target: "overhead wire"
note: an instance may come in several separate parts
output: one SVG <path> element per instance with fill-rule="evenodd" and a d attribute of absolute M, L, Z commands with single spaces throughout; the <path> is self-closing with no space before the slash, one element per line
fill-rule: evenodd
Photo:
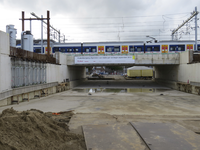
<path fill-rule="evenodd" d="M 75 26 L 76 25 L 80 25 L 78 26 L 83 25 L 107 25 L 105 26 L 110 25 L 114 25 L 118 24 L 116 25 L 121 24 L 123 23 L 122 22 L 114 23 L 107 23 L 103 22 L 105 23 L 96 23 L 84 24 L 86 23 L 82 24 L 83 23 L 79 24 L 61 24 L 66 26 L 70 25 Z M 123 24 L 137 24 L 152 23 L 160 23 L 158 22 L 163 23 L 163 21 L 150 21 L 148 22 L 124 22 Z M 175 20 L 178 21 L 183 21 L 181 20 Z M 59 22 L 58 27 L 60 24 Z M 54 24 L 56 24 L 55 22 Z"/>
<path fill-rule="evenodd" d="M 112 23 L 108 22 L 92 23 L 80 23 L 66 24 L 58 25 L 58 27 L 63 28 L 60 30 L 65 30 L 67 33 L 67 34 L 72 36 L 78 34 L 79 37 L 75 37 L 78 39 L 79 38 L 83 38 L 82 35 L 94 34 L 99 33 L 103 35 L 105 34 L 109 35 L 111 34 L 115 34 L 117 35 L 113 35 L 117 38 L 129 38 L 127 37 L 134 38 L 144 38 L 145 34 L 144 36 L 140 34 L 139 36 L 137 35 L 134 34 L 136 33 L 146 33 L 146 34 L 154 32 L 158 32 L 158 34 L 152 35 L 151 33 L 151 36 L 162 37 L 170 37 L 170 35 L 163 35 L 159 33 L 170 33 L 170 29 L 175 27 L 179 21 L 183 21 L 179 19 L 185 17 L 188 15 L 188 11 L 187 13 L 179 13 L 173 14 L 157 15 L 139 16 L 135 16 L 115 17 L 85 17 L 79 18 L 81 17 L 75 18 L 55 18 L 52 20 L 57 20 L 57 22 L 62 19 L 91 19 L 90 21 L 93 19 L 111 19 L 111 18 L 115 20 L 118 19 L 122 19 L 122 21 L 118 23 L 114 22 Z M 167 25 L 167 29 L 164 25 L 163 21 L 157 21 L 133 22 L 127 22 L 123 19 L 127 19 L 140 17 L 147 18 L 151 17 L 164 16 L 164 18 L 168 19 L 170 18 L 172 19 L 172 18 L 168 16 L 179 15 L 181 14 L 187 14 L 183 16 L 175 19 L 174 18 L 173 20 L 174 22 L 172 27 L 170 26 L 172 25 Z M 141 29 L 135 30 L 128 30 L 130 31 L 125 30 L 125 28 L 129 28 L 132 27 L 136 27 L 134 28 L 140 27 Z M 70 29 L 74 28 L 78 28 L 83 31 L 75 32 L 71 32 L 74 30 L 70 30 Z M 110 31 L 105 31 L 106 28 L 118 28 L 118 30 Z M 134 35 L 128 36 L 123 36 L 123 34 L 127 34 L 130 33 L 129 35 L 133 33 Z M 163 27 L 163 29 L 157 29 L 151 28 L 154 27 Z M 156 24 L 154 26 L 154 23 L 163 23 L 162 25 Z M 151 27 L 150 29 L 142 29 L 145 27 Z M 171 22 L 172 20 L 169 20 L 171 21 L 166 20 L 165 23 L 167 22 Z M 91 30 L 88 29 L 95 29 L 95 31 Z M 135 24 L 133 25 L 126 25 L 128 24 Z M 69 32 L 67 32 L 67 29 L 69 28 Z M 85 27 L 87 31 L 84 31 L 84 30 Z M 139 25 L 134 25 L 136 24 L 141 24 Z M 86 25 L 84 26 L 79 26 L 81 25 Z M 103 32 L 102 30 L 103 28 Z"/>
<path fill-rule="evenodd" d="M 113 17 L 94 17 L 96 18 L 92 17 L 80 17 L 82 18 L 78 17 L 75 17 L 71 18 L 73 17 L 66 18 L 62 17 L 64 18 L 58 18 L 58 17 L 55 19 L 103 19 L 107 18 L 105 19 L 116 18 L 114 19 L 119 18 L 119 19 L 124 18 L 132 18 L 145 17 L 149 18 L 150 17 L 163 16 L 161 15 L 150 15 L 146 16 L 127 16 Z M 182 13 L 170 14 L 163 14 L 166 15 L 173 15 L 182 14 L 191 13 L 189 12 L 184 12 L 186 13 Z"/>

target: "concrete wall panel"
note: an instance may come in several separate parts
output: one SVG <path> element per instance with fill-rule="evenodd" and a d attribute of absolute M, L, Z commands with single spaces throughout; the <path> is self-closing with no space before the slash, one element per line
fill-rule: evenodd
<path fill-rule="evenodd" d="M 61 79 L 63 83 L 63 80 L 69 79 L 68 68 L 68 66 L 66 65 L 61 65 L 60 68 L 61 68 L 60 71 L 60 81 Z"/>
<path fill-rule="evenodd" d="M 74 66 L 68 66 L 68 73 L 69 79 L 70 81 L 81 80 L 81 79 L 86 78 L 86 67 Z"/>
<path fill-rule="evenodd" d="M 189 51 L 185 51 L 185 52 L 180 53 L 180 64 L 185 64 L 189 63 Z"/>
<path fill-rule="evenodd" d="M 0 56 L 1 57 L 0 61 L 1 69 L 1 77 L 0 81 L 1 85 L 1 92 L 6 91 L 11 89 L 11 60 L 9 56 L 8 55 L 4 55 L 4 54 Z"/>
<path fill-rule="evenodd" d="M 180 53 L 180 65 L 169 65 L 155 66 L 155 78 L 164 80 L 182 82 L 188 83 L 193 82 L 200 83 L 200 63 L 190 64 L 189 64 L 191 60 L 191 54 L 194 54 L 190 52 L 192 51 L 187 51 Z"/>
<path fill-rule="evenodd" d="M 59 56 L 60 60 L 59 58 L 59 64 L 63 65 L 67 65 L 67 55 L 64 53 L 59 53 L 60 57 Z"/>
<path fill-rule="evenodd" d="M 11 88 L 11 61 L 9 55 L 10 51 L 9 40 L 9 34 L 8 34 L 4 32 L 0 31 L 0 93 L 4 92 L 2 91 L 10 90 Z"/>
<path fill-rule="evenodd" d="M 155 69 L 155 78 L 160 79 L 168 80 L 173 81 L 178 81 L 178 71 L 179 67 L 178 65 L 174 66 L 176 65 L 164 65 L 160 66 L 156 66 L 154 67 Z"/>
<path fill-rule="evenodd" d="M 180 65 L 178 69 L 179 69 L 178 72 L 178 81 L 185 82 L 186 82 L 186 83 L 191 81 L 194 82 L 200 82 L 200 63 L 195 63 L 197 64 L 184 64 Z"/>
<path fill-rule="evenodd" d="M 47 63 L 46 74 L 46 78 L 47 76 L 46 81 L 47 83 L 56 82 L 61 82 L 60 75 L 60 65 L 48 64 Z"/>
<path fill-rule="evenodd" d="M 9 55 L 10 51 L 9 38 L 9 34 L 4 32 L 0 31 L 0 52 L 1 54 L 5 54 Z"/>

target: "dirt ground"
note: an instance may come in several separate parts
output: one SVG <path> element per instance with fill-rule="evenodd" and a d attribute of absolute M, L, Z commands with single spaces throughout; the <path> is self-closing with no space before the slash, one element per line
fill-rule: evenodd
<path fill-rule="evenodd" d="M 61 149 L 66 146 L 72 146 L 71 149 L 86 149 L 84 141 L 82 126 L 87 125 L 130 125 L 130 122 L 148 122 L 152 123 L 163 122 L 163 123 L 168 122 L 178 124 L 188 129 L 192 132 L 199 136 L 200 130 L 200 97 L 196 95 L 185 93 L 167 88 L 150 81 L 127 81 L 123 82 L 119 81 L 115 82 L 109 82 L 109 84 L 105 81 L 101 82 L 93 81 L 95 82 L 90 81 L 81 85 L 75 89 L 60 93 L 55 94 L 50 96 L 21 103 L 18 105 L 0 107 L 0 111 L 2 114 L 0 117 L 0 134 L 3 135 L 0 139 L 0 146 L 4 146 L 3 148 L 11 149 L 16 146 L 19 145 L 16 149 L 25 149 L 30 143 L 30 149 L 48 149 L 49 147 L 52 149 Z M 53 115 L 52 112 L 65 112 L 70 111 L 69 113 L 58 115 Z M 114 89 L 105 90 L 107 88 L 113 88 L 118 87 Z M 45 139 L 43 144 L 41 139 Z M 6 109 L 12 107 L 15 109 Z M 6 141 L 11 144 L 8 145 Z M 27 140 L 28 144 L 24 141 Z"/>
<path fill-rule="evenodd" d="M 73 133 L 69 133 L 69 128 L 67 124 L 72 116 L 73 116 L 73 112 L 64 112 L 61 114 L 52 114 L 51 112 L 45 113 L 41 111 L 37 110 L 31 110 L 19 112 L 12 108 L 10 109 L 5 109 L 0 116 L 0 149 L 3 150 L 64 150 L 68 149 L 73 150 L 73 149 L 82 150 L 86 149 L 84 139 L 82 135 L 75 134 Z"/>

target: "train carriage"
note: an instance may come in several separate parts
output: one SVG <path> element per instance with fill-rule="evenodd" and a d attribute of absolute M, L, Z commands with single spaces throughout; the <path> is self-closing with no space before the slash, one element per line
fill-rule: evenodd
<path fill-rule="evenodd" d="M 70 54 L 77 53 L 81 53 L 82 48 L 81 47 L 81 43 L 61 43 L 57 44 L 58 43 L 54 44 L 53 49 L 53 53 L 57 52 L 68 53 L 72 53 Z"/>
<path fill-rule="evenodd" d="M 142 41 L 135 41 L 131 42 L 129 41 L 127 42 L 100 42 L 74 43 L 54 43 L 50 45 L 51 49 L 50 53 L 60 52 L 70 54 L 120 54 L 124 54 L 145 53 L 174 53 L 181 52 L 189 50 L 194 50 L 195 48 L 195 42 L 193 41 L 163 41 L 156 43 L 145 43 Z M 44 43 L 43 49 L 41 51 L 41 45 L 37 44 L 38 45 L 34 45 L 34 47 L 33 51 L 36 53 L 41 53 L 46 54 L 47 52 L 47 47 Z M 200 44 L 198 44 L 198 51 L 200 51 Z"/>

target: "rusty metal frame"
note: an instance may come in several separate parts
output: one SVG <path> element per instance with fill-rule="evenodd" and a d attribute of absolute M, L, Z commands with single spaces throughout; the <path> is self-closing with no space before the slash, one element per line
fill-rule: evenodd
<path fill-rule="evenodd" d="M 25 27 L 24 22 L 26 20 L 47 20 L 47 51 L 48 53 L 47 54 L 49 58 L 50 59 L 51 59 L 50 56 L 50 11 L 47 11 L 47 18 L 24 18 L 25 15 L 23 14 L 25 14 L 23 10 L 22 13 L 22 19 L 18 19 L 21 20 L 22 20 L 22 31 L 24 31 L 24 25 Z"/>
<path fill-rule="evenodd" d="M 45 63 L 57 64 L 56 62 L 56 58 L 52 57 L 54 56 L 43 55 L 45 54 L 40 54 L 24 50 L 20 48 L 10 47 L 10 57 L 19 58 L 30 61 L 37 61 Z"/>

